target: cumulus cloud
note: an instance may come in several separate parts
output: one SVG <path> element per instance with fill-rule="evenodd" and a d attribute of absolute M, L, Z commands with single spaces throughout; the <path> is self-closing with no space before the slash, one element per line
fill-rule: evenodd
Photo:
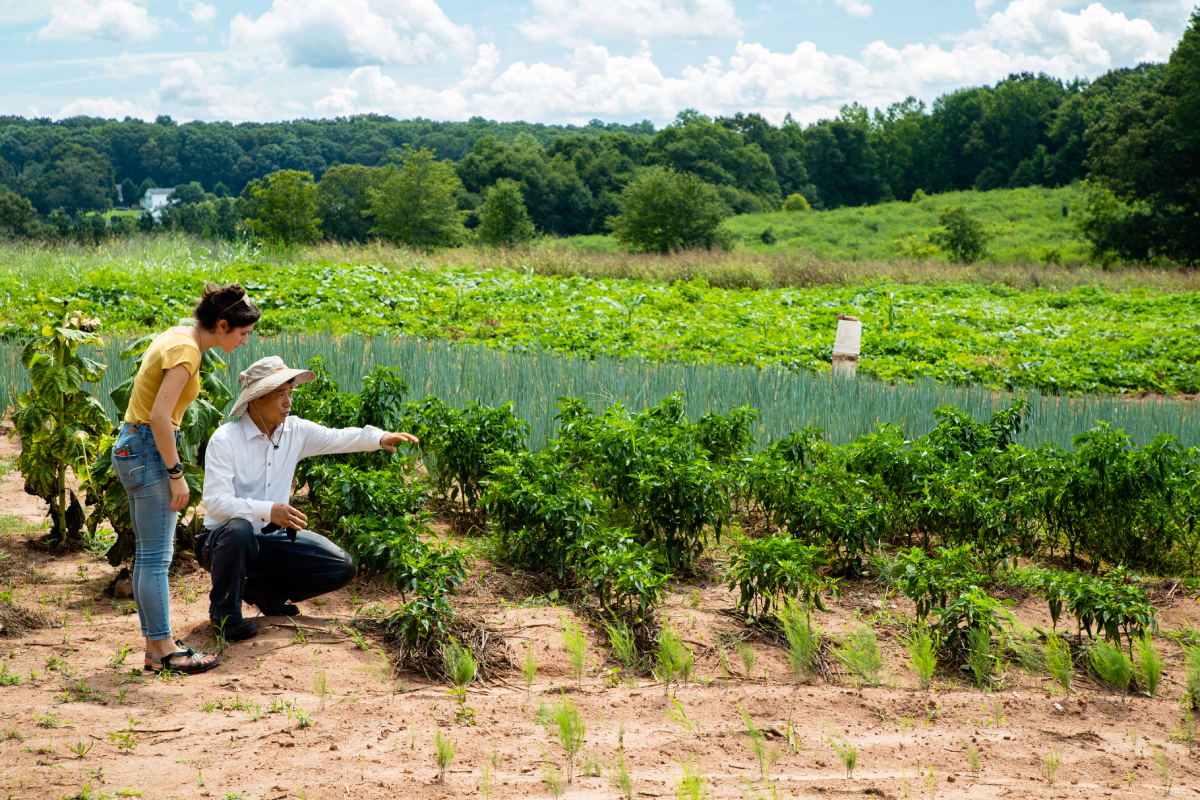
<path fill-rule="evenodd" d="M 777 52 L 759 43 L 739 42 L 726 62 L 714 57 L 669 77 L 656 64 L 647 45 L 633 56 L 614 55 L 604 46 L 586 44 L 575 47 L 560 65 L 517 61 L 489 80 L 467 79 L 441 90 L 401 85 L 377 67 L 359 69 L 315 105 L 317 112 L 346 114 L 370 111 L 395 115 L 461 119 L 477 114 L 500 119 L 528 119 L 585 122 L 593 117 L 672 119 L 679 109 L 691 107 L 710 114 L 755 110 L 778 123 L 789 112 L 803 122 L 834 116 L 841 105 L 856 100 L 869 106 L 885 106 L 911 95 L 927 99 L 962 86 L 990 83 L 1018 71 L 1044 72 L 1063 77 L 1098 74 L 1116 64 L 1167 58 L 1175 41 L 1144 21 L 1108 11 L 1096 3 L 1071 14 L 1046 0 L 1016 0 L 974 32 L 945 47 L 921 43 L 895 48 L 880 41 L 870 44 L 855 57 L 827 54 L 808 41 L 787 52 Z"/>
<path fill-rule="evenodd" d="M 413 64 L 432 61 L 442 56 L 470 52 L 474 34 L 469 26 L 456 26 L 433 0 L 274 0 L 271 9 L 255 20 L 239 13 L 231 23 L 230 42 L 234 48 L 249 52 L 278 53 L 291 65 L 324 68 L 356 67 L 371 64 Z"/>
<path fill-rule="evenodd" d="M 868 3 L 857 0 L 835 0 L 836 4 L 842 7 L 848 13 L 854 16 L 863 17 L 869 16 L 872 12 L 872 6 Z"/>
<path fill-rule="evenodd" d="M 218 12 L 217 8 L 213 5 L 202 2 L 195 2 L 188 8 L 188 12 L 193 21 L 205 25 L 210 24 L 215 18 Z"/>
<path fill-rule="evenodd" d="M 516 25 L 524 35 L 535 41 L 552 41 L 571 46 L 605 37 L 644 39 L 667 37 L 680 39 L 731 38 L 741 35 L 742 26 L 731 0 L 533 0 L 534 17 Z"/>
<path fill-rule="evenodd" d="M 39 40 L 78 41 L 100 40 L 115 42 L 141 41 L 155 36 L 160 31 L 160 23 L 150 15 L 146 9 L 128 0 L 71 0 L 54 5 L 51 9 L 48 23 L 36 33 Z"/>
<path fill-rule="evenodd" d="M 1003 10 L 990 16 L 984 26 L 962 37 L 962 41 L 984 43 L 1008 54 L 1046 59 L 1048 63 L 1065 66 L 1073 65 L 1077 73 L 1090 73 L 1110 68 L 1115 63 L 1135 63 L 1140 61 L 1165 58 L 1174 46 L 1175 38 L 1158 31 L 1147 19 L 1127 18 L 1123 13 L 1111 11 L 1099 3 L 1093 3 L 1074 14 L 1047 0 L 1015 0 Z"/>
<path fill-rule="evenodd" d="M 163 70 L 159 86 L 150 93 L 152 107 L 187 118 L 244 120 L 261 118 L 265 105 L 261 96 L 244 88 L 240 89 L 226 83 L 220 69 L 207 69 L 194 59 L 186 58 L 170 62 Z"/>
<path fill-rule="evenodd" d="M 60 119 L 77 116 L 99 117 L 109 119 L 123 119 L 127 116 L 151 121 L 155 118 L 154 114 L 138 107 L 133 101 L 127 99 L 119 100 L 109 97 L 104 98 L 81 98 L 63 106 L 54 117 Z"/>

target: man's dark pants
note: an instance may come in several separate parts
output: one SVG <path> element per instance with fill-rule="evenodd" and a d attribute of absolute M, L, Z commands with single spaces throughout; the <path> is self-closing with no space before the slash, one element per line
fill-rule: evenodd
<path fill-rule="evenodd" d="M 209 618 L 218 623 L 226 619 L 230 625 L 242 620 L 242 598 L 266 611 L 279 608 L 290 602 L 298 602 L 337 590 L 350 583 L 356 572 L 356 565 L 349 555 L 323 536 L 305 531 L 298 532 L 296 541 L 290 541 L 284 529 L 269 533 L 255 533 L 252 523 L 235 517 L 214 530 L 201 532 L 195 539 L 197 562 L 212 575 Z"/>

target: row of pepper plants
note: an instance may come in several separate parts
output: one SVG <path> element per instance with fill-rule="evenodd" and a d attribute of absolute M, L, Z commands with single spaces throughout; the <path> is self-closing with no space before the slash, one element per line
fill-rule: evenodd
<path fill-rule="evenodd" d="M 697 571 L 713 543 L 725 545 L 729 585 L 747 615 L 766 615 L 785 597 L 803 597 L 810 605 L 836 590 L 838 577 L 861 574 L 883 546 L 910 548 L 908 554 L 970 551 L 975 582 L 910 593 L 921 609 L 936 609 L 943 621 L 1003 564 L 1021 554 L 1065 558 L 1070 568 L 1035 587 L 1046 596 L 1055 620 L 1065 606 L 1090 633 L 1093 624 L 1110 639 L 1148 625 L 1131 570 L 1193 574 L 1200 538 L 1200 450 L 1184 450 L 1168 435 L 1136 448 L 1124 433 L 1102 424 L 1075 437 L 1073 452 L 1049 444 L 1029 449 L 1013 443 L 1023 423 L 1021 400 L 982 423 L 951 407 L 937 409 L 932 431 L 911 441 L 891 423 L 840 448 L 826 443 L 819 429 L 804 428 L 755 452 L 751 431 L 758 413 L 747 407 L 688 420 L 680 396 L 670 396 L 641 412 L 613 406 L 599 412 L 580 399 L 558 400 L 558 435 L 539 453 L 528 450 L 529 429 L 508 406 L 451 405 L 435 398 L 407 402 L 408 387 L 395 369 L 375 369 L 358 395 L 342 392 L 317 359 L 317 380 L 296 390 L 293 413 L 332 427 L 369 424 L 416 433 L 422 442 L 411 457 L 378 453 L 332 456 L 303 461 L 297 478 L 329 534 L 342 542 L 370 575 L 379 575 L 403 594 L 406 603 L 395 618 L 410 646 L 446 633 L 452 611 L 447 599 L 465 580 L 468 561 L 463 551 L 439 544 L 429 535 L 430 501 L 492 529 L 502 558 L 590 590 L 605 612 L 640 626 L 652 620 L 672 578 Z M 107 518 L 120 535 L 129 533 L 128 511 L 108 460 L 107 417 L 81 384 L 97 380 L 104 367 L 78 358 L 75 347 L 94 340 L 98 322 L 73 313 L 68 303 L 44 300 L 57 323 L 41 327 L 22 355 L 35 384 L 13 419 L 27 447 L 20 464 L 28 489 L 50 498 L 55 519 L 78 527 L 83 518 L 62 477 L 68 467 L 84 480 L 92 527 Z M 219 359 L 205 357 L 202 397 L 185 420 L 184 444 L 194 501 L 200 497 L 203 447 L 229 400 Z M 131 378 L 112 394 L 122 409 L 146 338 L 121 355 L 132 362 Z M 959 608 L 967 627 L 977 624 L 973 611 Z"/>

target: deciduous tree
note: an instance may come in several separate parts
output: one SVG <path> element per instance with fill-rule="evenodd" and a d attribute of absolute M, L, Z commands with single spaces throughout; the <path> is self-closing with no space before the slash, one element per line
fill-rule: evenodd
<path fill-rule="evenodd" d="M 675 172 L 672 168 L 656 167 L 646 171 L 628 185 L 622 195 L 622 211 L 611 223 L 616 237 L 621 243 L 633 250 L 665 253 L 693 247 L 729 247 L 732 241 L 730 232 L 723 224 L 726 210 L 715 187 L 704 182 L 696 174 Z"/>
<path fill-rule="evenodd" d="M 251 228 L 263 237 L 289 243 L 310 241 L 319 235 L 321 221 L 316 212 L 316 188 L 310 173 L 291 170 L 281 170 L 267 177 L 265 181 L 251 187 L 250 194 L 257 207 L 255 216 L 248 221 Z"/>
<path fill-rule="evenodd" d="M 452 246 L 462 241 L 466 234 L 456 200 L 461 184 L 450 161 L 437 161 L 434 152 L 426 148 L 414 151 L 410 146 L 398 155 L 400 166 L 392 165 L 387 168 L 387 176 L 379 187 L 369 189 L 370 213 L 376 221 L 371 231 L 390 240 L 421 249 Z"/>

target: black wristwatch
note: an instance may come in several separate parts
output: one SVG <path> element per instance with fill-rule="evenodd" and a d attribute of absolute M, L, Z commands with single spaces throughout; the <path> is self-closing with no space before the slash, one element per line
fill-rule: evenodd
<path fill-rule="evenodd" d="M 167 469 L 168 474 L 174 479 L 178 476 L 181 476 L 183 472 L 183 467 L 182 462 L 178 462 L 176 465 Z"/>

